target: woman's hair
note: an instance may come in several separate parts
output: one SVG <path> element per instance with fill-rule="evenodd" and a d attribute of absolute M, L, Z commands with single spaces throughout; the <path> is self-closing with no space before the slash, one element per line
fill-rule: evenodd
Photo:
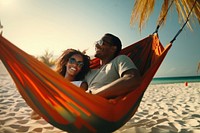
<path fill-rule="evenodd" d="M 90 57 L 77 50 L 72 49 L 68 49 L 64 51 L 62 55 L 58 58 L 58 60 L 56 64 L 56 72 L 57 72 L 63 76 L 64 77 L 66 73 L 66 65 L 69 60 L 69 58 L 73 56 L 73 55 L 77 55 L 77 54 L 82 56 L 84 65 L 83 66 L 81 69 L 81 70 L 75 77 L 76 82 L 78 80 L 83 80 L 86 74 L 89 72 L 90 68 Z"/>

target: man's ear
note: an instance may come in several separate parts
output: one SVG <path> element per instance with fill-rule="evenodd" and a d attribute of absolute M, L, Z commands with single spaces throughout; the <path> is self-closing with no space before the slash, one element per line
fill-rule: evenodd
<path fill-rule="evenodd" d="M 111 48 L 113 53 L 115 53 L 117 49 L 117 46 L 112 46 L 112 48 Z"/>

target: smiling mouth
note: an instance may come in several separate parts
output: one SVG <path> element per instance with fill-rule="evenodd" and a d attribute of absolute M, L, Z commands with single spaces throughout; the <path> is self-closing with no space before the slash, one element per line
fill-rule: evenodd
<path fill-rule="evenodd" d="M 71 67 L 70 70 L 75 71 L 77 70 L 73 67 Z"/>

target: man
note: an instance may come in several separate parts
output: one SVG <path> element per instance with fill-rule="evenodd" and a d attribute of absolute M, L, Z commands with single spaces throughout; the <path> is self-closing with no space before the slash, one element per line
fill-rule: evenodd
<path fill-rule="evenodd" d="M 101 61 L 101 65 L 100 69 L 94 70 L 87 74 L 86 79 L 88 83 L 88 92 L 90 92 L 109 99 L 109 98 L 113 98 L 126 94 L 134 89 L 140 85 L 141 81 L 141 77 L 139 72 L 137 68 L 130 58 L 124 55 L 117 55 L 120 53 L 122 46 L 121 42 L 119 38 L 111 34 L 108 33 L 103 36 L 101 40 L 96 42 L 95 48 L 96 52 L 95 57 L 99 58 Z"/>

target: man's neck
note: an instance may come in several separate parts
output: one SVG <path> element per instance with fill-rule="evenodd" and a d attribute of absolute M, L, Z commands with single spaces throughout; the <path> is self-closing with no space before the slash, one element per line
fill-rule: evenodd
<path fill-rule="evenodd" d="M 107 64 L 115 58 L 116 57 L 109 57 L 111 58 L 102 59 L 100 63 L 102 67 L 103 66 Z"/>

